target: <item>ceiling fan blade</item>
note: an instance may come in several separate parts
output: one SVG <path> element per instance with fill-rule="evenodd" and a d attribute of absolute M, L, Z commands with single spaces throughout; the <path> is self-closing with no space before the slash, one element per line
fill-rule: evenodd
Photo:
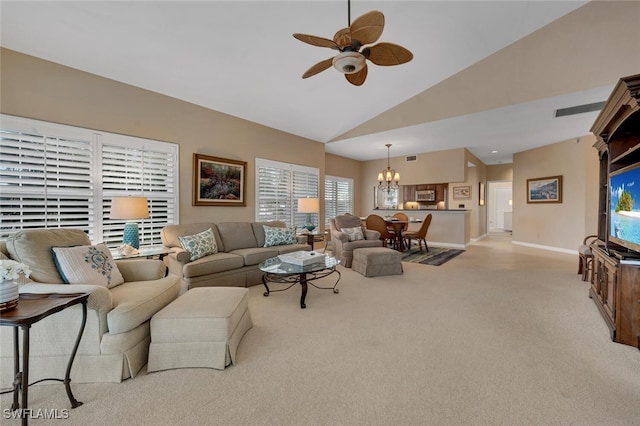
<path fill-rule="evenodd" d="M 341 48 L 348 46 L 351 46 L 352 39 L 351 37 L 349 28 L 344 28 L 336 32 L 333 38 L 334 42 Z"/>
<path fill-rule="evenodd" d="M 368 68 L 366 64 L 365 64 L 364 68 L 358 72 L 353 74 L 345 74 L 346 79 L 352 84 L 356 86 L 361 86 L 365 81 L 367 76 L 368 70 Z"/>
<path fill-rule="evenodd" d="M 372 62 L 377 65 L 386 66 L 399 65 L 410 61 L 413 59 L 413 55 L 410 51 L 403 47 L 392 43 L 380 43 L 364 49 L 363 54 Z"/>
<path fill-rule="evenodd" d="M 351 38 L 358 41 L 362 45 L 373 43 L 378 40 L 382 33 L 384 28 L 384 15 L 378 11 L 371 11 L 359 17 L 351 24 L 350 28 Z"/>
<path fill-rule="evenodd" d="M 315 75 L 331 67 L 332 65 L 333 58 L 329 58 L 318 63 L 309 68 L 303 75 L 302 78 L 304 79 Z"/>
<path fill-rule="evenodd" d="M 320 47 L 337 48 L 337 44 L 333 41 L 325 38 L 306 34 L 294 33 L 293 37 L 305 43 Z"/>

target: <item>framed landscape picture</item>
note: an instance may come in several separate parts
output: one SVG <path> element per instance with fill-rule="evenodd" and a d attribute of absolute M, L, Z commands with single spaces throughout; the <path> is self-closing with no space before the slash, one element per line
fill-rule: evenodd
<path fill-rule="evenodd" d="M 553 176 L 549 177 L 531 179 L 527 179 L 527 203 L 562 203 L 562 176 Z"/>
<path fill-rule="evenodd" d="M 202 206 L 246 206 L 245 191 L 246 162 L 221 158 L 194 153 L 193 160 L 193 205 Z"/>
<path fill-rule="evenodd" d="M 453 198 L 456 199 L 467 199 L 471 198 L 471 186 L 460 186 L 458 187 L 453 187 Z"/>

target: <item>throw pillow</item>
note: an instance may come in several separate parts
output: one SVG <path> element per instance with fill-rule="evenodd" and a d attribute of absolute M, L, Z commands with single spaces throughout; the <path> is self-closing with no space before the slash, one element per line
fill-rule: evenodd
<path fill-rule="evenodd" d="M 293 244 L 297 243 L 297 241 L 294 229 L 281 227 L 274 227 L 263 225 L 265 233 L 265 242 L 264 247 Z"/>
<path fill-rule="evenodd" d="M 364 236 L 361 227 L 354 227 L 352 228 L 342 228 L 342 230 L 341 231 L 345 233 L 349 236 L 349 240 L 351 241 L 364 240 Z"/>
<path fill-rule="evenodd" d="M 196 260 L 207 255 L 213 254 L 218 252 L 218 248 L 212 229 L 210 228 L 207 230 L 194 235 L 177 237 L 179 240 L 183 248 L 191 254 L 190 261 Z"/>
<path fill-rule="evenodd" d="M 102 243 L 97 245 L 66 247 L 52 247 L 53 259 L 57 269 L 64 282 L 68 284 L 88 284 L 99 285 L 111 288 L 123 283 L 124 279 L 117 267 L 110 251 L 106 245 Z"/>

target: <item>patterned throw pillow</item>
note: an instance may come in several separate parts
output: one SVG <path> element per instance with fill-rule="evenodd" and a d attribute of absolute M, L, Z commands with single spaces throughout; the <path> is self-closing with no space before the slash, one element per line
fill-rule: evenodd
<path fill-rule="evenodd" d="M 184 249 L 191 254 L 190 261 L 196 260 L 207 255 L 213 254 L 218 252 L 218 248 L 212 229 L 210 228 L 207 230 L 194 235 L 177 237 Z"/>
<path fill-rule="evenodd" d="M 364 236 L 362 232 L 362 229 L 359 225 L 358 227 L 348 228 L 342 228 L 341 231 L 345 233 L 349 236 L 349 240 L 351 241 L 364 240 Z"/>
<path fill-rule="evenodd" d="M 117 267 L 110 251 L 106 245 L 101 243 L 96 245 L 67 247 L 52 247 L 51 249 L 56 267 L 64 282 L 68 284 L 88 284 L 99 285 L 111 288 L 123 283 L 124 279 Z"/>
<path fill-rule="evenodd" d="M 297 243 L 297 241 L 294 229 L 281 227 L 272 227 L 264 225 L 263 226 L 265 233 L 265 242 L 264 247 L 283 245 L 293 244 Z"/>

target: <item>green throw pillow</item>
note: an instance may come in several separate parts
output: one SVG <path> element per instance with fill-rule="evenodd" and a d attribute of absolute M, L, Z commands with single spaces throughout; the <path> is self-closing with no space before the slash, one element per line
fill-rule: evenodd
<path fill-rule="evenodd" d="M 194 235 L 177 237 L 184 249 L 191 254 L 190 261 L 196 260 L 207 255 L 213 254 L 218 252 L 217 244 L 211 228 L 207 229 L 207 230 Z"/>
<path fill-rule="evenodd" d="M 265 242 L 264 247 L 293 244 L 297 243 L 297 241 L 294 229 L 289 228 L 277 227 L 272 227 L 264 225 L 263 226 L 265 233 Z"/>

